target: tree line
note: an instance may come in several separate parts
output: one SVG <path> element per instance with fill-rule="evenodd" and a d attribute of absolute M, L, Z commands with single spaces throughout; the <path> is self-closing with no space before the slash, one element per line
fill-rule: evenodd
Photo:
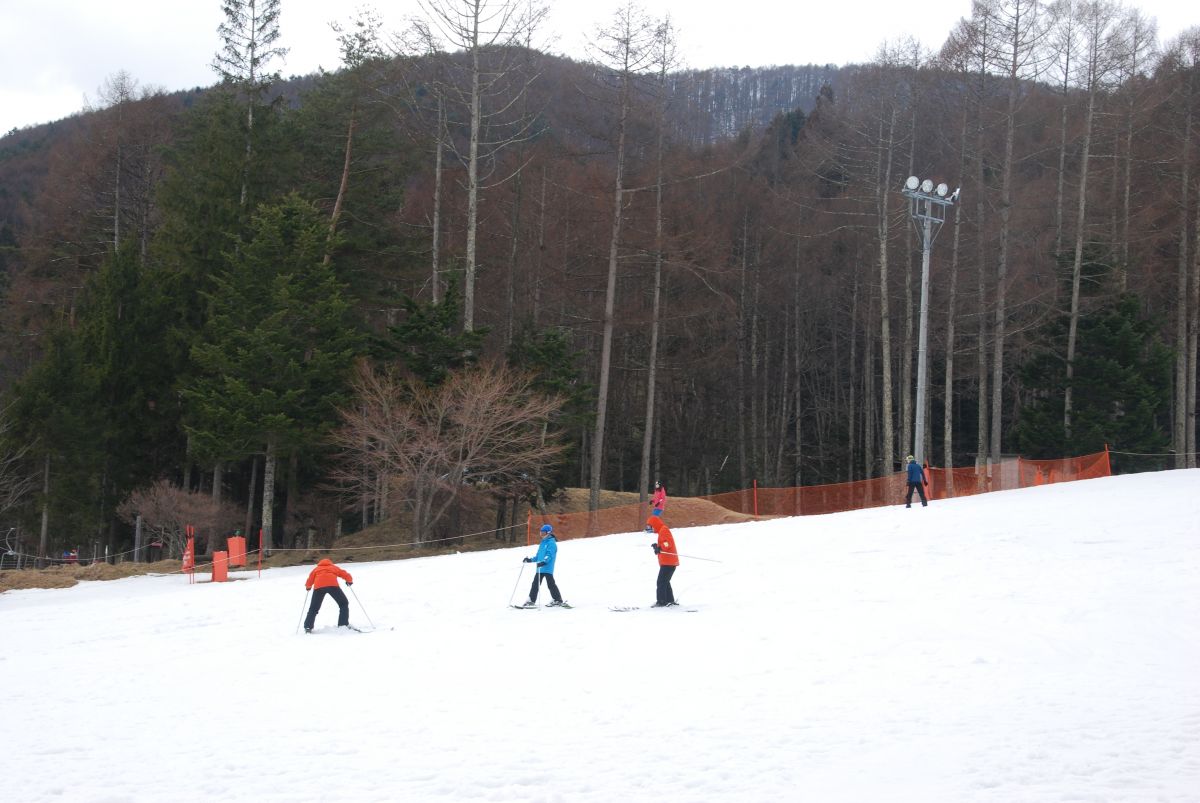
<path fill-rule="evenodd" d="M 872 478 L 897 470 L 924 415 L 925 453 L 935 465 L 983 465 L 1009 453 L 1050 458 L 1114 448 L 1121 469 L 1195 466 L 1196 363 L 1200 281 L 1196 130 L 1200 29 L 1160 44 L 1151 19 L 1112 2 L 978 1 L 935 53 L 910 42 L 885 43 L 871 64 L 733 71 L 680 69 L 673 26 L 628 2 L 594 35 L 588 60 L 563 59 L 539 49 L 540 7 L 513 0 L 428 0 L 409 29 L 389 32 L 367 11 L 337 27 L 343 67 L 296 83 L 279 80 L 279 0 L 226 2 L 214 88 L 172 97 L 121 73 L 106 80 L 95 109 L 63 124 L 60 137 L 18 132 L 0 141 L 0 266 L 5 277 L 0 352 L 6 395 L 2 424 L 5 515 L 49 551 L 81 540 L 128 544 L 139 498 L 156 511 L 169 493 L 206 497 L 214 529 L 263 527 L 269 546 L 299 542 L 401 516 L 419 541 L 454 533 L 464 505 L 498 505 L 497 522 L 565 486 L 642 492 L 657 479 L 681 496 L 763 485 L 806 485 Z M 927 409 L 914 410 L 921 246 L 900 186 L 912 174 L 961 188 L 933 248 Z"/>

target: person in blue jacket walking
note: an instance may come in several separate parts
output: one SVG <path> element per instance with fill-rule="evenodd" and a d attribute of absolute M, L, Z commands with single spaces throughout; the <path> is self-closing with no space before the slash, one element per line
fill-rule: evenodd
<path fill-rule="evenodd" d="M 914 489 L 918 492 L 922 506 L 927 506 L 927 498 L 924 488 L 927 482 L 924 471 L 912 455 L 907 455 L 907 480 L 906 508 L 910 508 Z"/>
<path fill-rule="evenodd" d="M 525 606 L 535 606 L 540 584 L 544 579 L 552 597 L 551 606 L 560 606 L 564 603 L 553 576 L 557 553 L 557 542 L 551 524 L 544 524 L 541 528 L 542 538 L 536 556 L 532 558 L 528 557 L 524 558 L 525 563 L 535 563 L 537 568 L 527 601 Z"/>

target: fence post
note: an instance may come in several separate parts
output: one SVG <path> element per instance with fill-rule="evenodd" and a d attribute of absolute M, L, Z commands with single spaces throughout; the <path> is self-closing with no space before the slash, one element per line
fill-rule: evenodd
<path fill-rule="evenodd" d="M 755 478 L 753 481 L 753 500 L 754 514 L 756 518 L 758 515 L 758 509 L 757 486 L 757 481 Z"/>

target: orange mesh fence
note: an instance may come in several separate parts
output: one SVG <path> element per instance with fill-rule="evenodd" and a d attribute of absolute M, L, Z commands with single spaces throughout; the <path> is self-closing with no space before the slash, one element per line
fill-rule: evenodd
<path fill-rule="evenodd" d="M 718 494 L 701 497 L 724 507 L 749 515 L 768 517 L 824 514 L 894 504 L 902 499 L 905 488 L 904 474 L 898 474 L 884 477 L 852 482 L 788 488 L 762 488 Z"/>
<path fill-rule="evenodd" d="M 712 503 L 708 505 L 669 505 L 662 518 L 672 527 L 711 525 L 730 521 L 729 513 L 762 518 L 824 514 L 897 504 L 905 500 L 907 476 L 901 472 L 884 477 L 852 482 L 788 488 L 756 488 L 689 498 Z M 941 499 L 1062 482 L 1111 476 L 1110 454 L 1106 451 L 1096 454 L 1052 460 L 1005 459 L 989 466 L 960 468 L 926 468 L 928 484 L 926 491 L 929 499 Z M 540 540 L 538 531 L 542 523 L 551 523 L 559 540 L 644 530 L 648 510 L 646 505 L 632 504 L 594 511 L 531 517 L 526 541 L 532 544 Z"/>
<path fill-rule="evenodd" d="M 601 509 L 596 511 L 554 514 L 543 516 L 535 514 L 531 517 L 526 543 L 535 544 L 540 540 L 539 528 L 543 524 L 551 524 L 554 528 L 556 538 L 560 541 L 569 539 L 643 530 L 649 513 L 646 505 L 632 504 Z M 682 523 L 676 524 L 672 526 L 686 526 Z"/>

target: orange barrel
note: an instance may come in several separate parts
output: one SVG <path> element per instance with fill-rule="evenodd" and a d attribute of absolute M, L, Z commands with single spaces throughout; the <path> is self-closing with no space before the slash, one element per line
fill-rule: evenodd
<path fill-rule="evenodd" d="M 226 551 L 214 551 L 213 555 L 212 572 L 211 582 L 224 582 L 228 580 L 229 553 Z"/>
<path fill-rule="evenodd" d="M 232 536 L 227 539 L 227 546 L 230 566 L 246 566 L 246 539 L 242 536 Z"/>

